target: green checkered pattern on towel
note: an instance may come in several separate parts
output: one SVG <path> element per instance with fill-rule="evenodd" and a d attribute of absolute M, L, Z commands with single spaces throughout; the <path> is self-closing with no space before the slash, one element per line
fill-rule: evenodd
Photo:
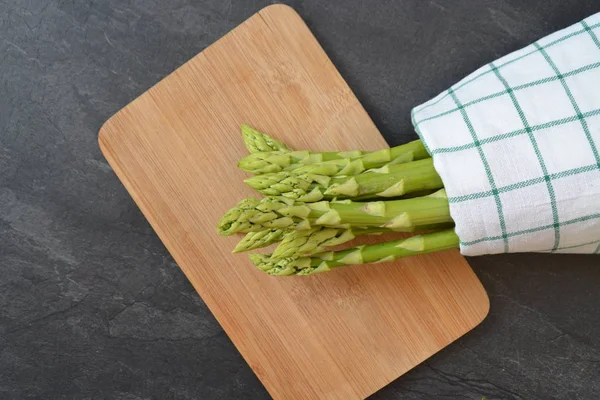
<path fill-rule="evenodd" d="M 434 159 L 434 163 L 444 182 L 449 198 L 451 213 L 456 223 L 456 231 L 461 240 L 461 252 L 466 255 L 523 252 L 600 253 L 600 12 L 580 22 L 484 66 L 433 99 L 412 110 L 412 123 Z"/>

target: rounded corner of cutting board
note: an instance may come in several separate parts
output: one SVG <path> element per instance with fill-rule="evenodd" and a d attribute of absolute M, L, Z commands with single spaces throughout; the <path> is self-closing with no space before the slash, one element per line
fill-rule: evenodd
<path fill-rule="evenodd" d="M 469 332 L 481 324 L 487 317 L 490 311 L 490 298 L 483 284 L 473 269 L 462 254 L 458 253 L 459 256 L 470 271 L 473 277 L 472 282 L 472 288 L 473 292 L 471 298 L 477 304 L 473 318 L 472 326 L 465 331 L 465 334 Z"/>
<path fill-rule="evenodd" d="M 120 118 L 120 116 L 133 102 L 127 105 L 118 111 L 106 120 L 99 129 L 97 138 L 99 147 L 102 154 L 111 166 L 111 167 L 115 168 L 114 162 L 116 161 L 114 157 L 113 151 L 111 149 L 111 143 L 116 141 L 115 135 L 120 136 L 122 135 L 117 135 L 119 131 L 114 125 L 115 125 L 116 120 Z"/>
<path fill-rule="evenodd" d="M 481 312 L 477 321 L 471 329 L 473 329 L 482 323 L 486 319 L 489 314 L 490 310 L 490 299 L 488 294 L 483 285 L 478 277 L 476 277 L 476 281 L 479 283 L 481 294 L 482 299 L 484 302 L 480 310 Z"/>
<path fill-rule="evenodd" d="M 269 13 L 276 13 L 280 15 L 284 14 L 287 18 L 291 16 L 298 19 L 302 20 L 301 16 L 297 12 L 294 8 L 286 4 L 277 3 L 279 4 L 272 4 L 265 7 L 258 11 L 258 14 Z"/>
<path fill-rule="evenodd" d="M 110 141 L 110 136 L 111 126 L 113 123 L 113 119 L 118 115 L 119 111 L 108 119 L 108 120 L 104 122 L 98 132 L 98 144 L 101 151 L 103 155 L 107 158 L 108 154 L 108 144 Z"/>

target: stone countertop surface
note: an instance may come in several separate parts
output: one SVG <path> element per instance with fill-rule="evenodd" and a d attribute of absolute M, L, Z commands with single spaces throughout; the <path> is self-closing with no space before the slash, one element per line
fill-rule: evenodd
<path fill-rule="evenodd" d="M 268 394 L 180 271 L 100 153 L 96 134 L 105 120 L 172 71 L 270 2 L 265 0 L 90 0 L 0 0 L 0 399 L 269 399 Z M 526 254 L 469 258 L 491 299 L 491 313 L 479 327 L 371 397 L 374 399 L 595 399 L 600 390 L 600 258 L 593 256 Z M 482 65 L 600 10 L 598 0 L 401 0 L 301 0 L 286 2 L 299 12 L 392 146 L 417 138 L 411 128 L 409 111 Z"/>

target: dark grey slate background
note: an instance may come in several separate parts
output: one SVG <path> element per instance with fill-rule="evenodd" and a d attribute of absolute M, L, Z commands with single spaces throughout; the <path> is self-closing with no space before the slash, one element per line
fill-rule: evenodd
<path fill-rule="evenodd" d="M 267 399 L 268 395 L 179 270 L 102 157 L 97 145 L 97 132 L 104 121 L 131 100 L 262 7 L 270 1 L 214 0 L 104 0 L 100 1 L 0 0 L 0 399 Z M 591 256 L 508 255 L 469 259 L 491 297 L 491 314 L 477 329 L 372 397 L 376 399 L 566 399 L 595 399 L 600 389 L 600 258 Z M 415 138 L 409 122 L 409 109 L 433 96 L 479 66 L 600 10 L 599 0 L 438 0 L 372 1 L 352 0 L 288 1 L 307 22 L 392 146 Z"/>

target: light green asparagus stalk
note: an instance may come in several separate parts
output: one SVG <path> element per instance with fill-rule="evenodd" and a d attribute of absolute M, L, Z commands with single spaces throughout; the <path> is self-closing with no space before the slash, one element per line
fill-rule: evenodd
<path fill-rule="evenodd" d="M 268 197 L 262 200 L 250 199 L 241 202 L 227 213 L 219 222 L 218 230 L 221 235 L 228 235 L 239 232 L 244 233 L 269 229 L 282 229 L 287 228 L 299 230 L 308 229 L 313 225 L 335 227 L 376 227 L 385 228 L 396 231 L 423 225 L 452 222 L 445 190 L 442 189 L 428 196 L 409 199 L 398 200 L 363 202 L 353 202 L 349 200 L 335 201 L 323 201 L 315 203 L 303 203 L 283 198 Z"/>
<path fill-rule="evenodd" d="M 250 153 L 254 153 L 276 151 L 281 151 L 286 152 L 291 150 L 284 142 L 279 141 L 264 133 L 260 132 L 245 124 L 241 126 L 242 137 L 247 148 Z"/>
<path fill-rule="evenodd" d="M 434 168 L 432 158 L 395 165 L 389 165 L 353 176 L 330 177 L 316 174 L 298 174 L 294 171 L 286 171 L 254 176 L 245 180 L 248 185 L 263 194 L 271 196 L 282 196 L 304 202 L 313 202 L 323 200 L 354 198 L 359 197 L 363 200 L 378 198 L 400 197 L 406 194 L 426 190 L 443 188 L 443 182 Z"/>
<path fill-rule="evenodd" d="M 378 235 L 391 231 L 390 229 L 382 228 L 367 228 L 353 227 L 345 229 L 343 228 L 332 228 L 321 226 L 317 226 L 307 230 L 291 231 L 285 234 L 277 248 L 272 252 L 272 258 L 285 258 L 305 255 L 317 253 L 325 251 L 327 247 L 337 246 L 355 239 L 356 236 L 363 235 Z M 446 229 L 454 225 L 450 223 L 444 224 L 436 224 L 412 228 L 406 228 L 406 232 Z"/>
<path fill-rule="evenodd" d="M 259 174 L 296 170 L 300 173 L 313 173 L 330 176 L 339 175 L 355 175 L 369 169 L 381 167 L 389 163 L 401 163 L 430 157 L 421 141 L 417 140 L 403 145 L 371 152 L 357 151 L 333 152 L 287 151 L 277 151 L 253 153 L 245 157 L 238 163 L 238 167 L 247 172 Z"/>
<path fill-rule="evenodd" d="M 325 248 L 342 244 L 352 240 L 358 235 L 367 234 L 380 234 L 384 232 L 390 232 L 390 230 L 385 228 L 332 228 L 321 226 L 317 226 L 307 230 L 291 231 L 284 236 L 281 242 L 272 254 L 272 258 L 284 258 L 320 252 L 325 250 Z"/>
<path fill-rule="evenodd" d="M 435 252 L 459 247 L 459 239 L 452 228 L 442 231 L 413 236 L 409 238 L 370 245 L 364 245 L 340 251 L 319 253 L 311 257 L 291 257 L 279 259 L 272 258 L 268 255 L 250 255 L 252 262 L 261 270 L 269 274 L 278 276 L 287 275 L 310 275 L 315 273 L 326 272 L 336 268 L 351 265 L 377 263 L 394 261 L 399 258 Z"/>
<path fill-rule="evenodd" d="M 265 247 L 282 240 L 284 236 L 285 231 L 281 229 L 269 229 L 256 232 L 251 232 L 247 233 L 243 239 L 237 244 L 233 251 L 235 253 L 243 252 Z"/>

